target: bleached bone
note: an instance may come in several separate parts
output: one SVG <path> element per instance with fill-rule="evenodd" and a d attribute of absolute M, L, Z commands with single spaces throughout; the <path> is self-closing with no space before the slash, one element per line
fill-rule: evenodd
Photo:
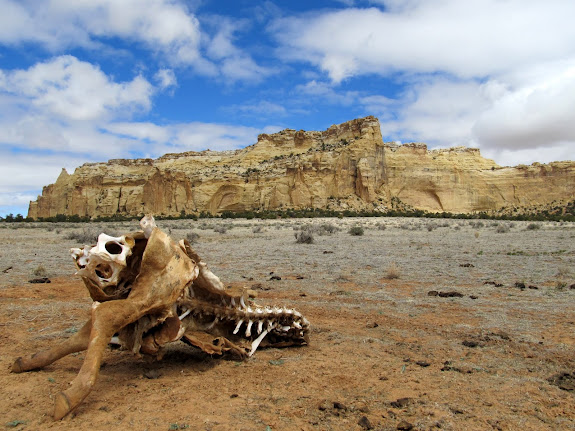
<path fill-rule="evenodd" d="M 70 251 L 78 269 L 77 274 L 94 282 L 98 287 L 103 288 L 113 285 L 118 285 L 120 281 L 119 277 L 121 272 L 127 265 L 127 259 L 132 253 L 132 249 L 135 245 L 135 241 L 133 237 L 125 235 L 118 237 L 114 237 L 103 233 L 98 236 L 97 244 L 93 247 L 86 246 L 82 249 L 76 248 L 72 248 Z"/>
<path fill-rule="evenodd" d="M 233 354 L 242 359 L 252 356 L 260 346 L 277 346 L 304 345 L 308 344 L 309 322 L 297 311 L 283 307 L 260 307 L 251 300 L 255 295 L 248 289 L 238 286 L 227 289 L 218 277 L 212 273 L 186 240 L 176 243 L 157 227 L 152 216 L 146 216 L 140 222 L 142 231 L 117 237 L 101 234 L 96 245 L 70 249 L 77 268 L 93 300 L 91 317 L 82 329 L 61 344 L 26 358 L 17 358 L 12 367 L 13 373 L 42 368 L 71 353 L 87 350 L 81 370 L 69 388 L 55 396 L 54 419 L 61 419 L 72 411 L 85 399 L 96 381 L 105 349 L 109 342 L 120 342 L 123 347 L 138 353 L 153 355 L 160 360 L 165 345 L 182 340 L 212 355 Z M 245 322 L 245 331 L 239 331 Z"/>

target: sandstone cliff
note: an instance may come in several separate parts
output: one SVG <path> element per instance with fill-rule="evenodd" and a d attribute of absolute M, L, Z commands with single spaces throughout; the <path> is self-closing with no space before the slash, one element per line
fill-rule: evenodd
<path fill-rule="evenodd" d="M 428 211 L 462 213 L 537 206 L 553 202 L 566 202 L 575 198 L 575 162 L 560 162 L 514 167 L 500 167 L 491 160 L 483 158 L 477 149 L 459 147 L 429 151 L 425 145 L 416 143 L 401 145 L 383 142 L 378 120 L 372 116 L 333 126 L 322 132 L 307 132 L 288 129 L 272 135 L 261 134 L 256 144 L 240 150 L 219 152 L 208 151 L 165 155 L 157 159 L 111 160 L 106 163 L 85 163 L 70 175 L 63 169 L 55 184 L 46 186 L 36 202 L 30 202 L 29 217 L 54 217 L 58 214 L 86 216 L 139 215 L 150 212 L 159 215 L 176 215 L 187 213 L 284 209 L 288 208 L 361 209 L 385 211 L 399 204 Z"/>

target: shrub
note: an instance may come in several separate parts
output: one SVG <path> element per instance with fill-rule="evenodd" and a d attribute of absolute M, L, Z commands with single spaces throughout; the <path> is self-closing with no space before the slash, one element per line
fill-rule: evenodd
<path fill-rule="evenodd" d="M 380 231 L 386 230 L 387 226 L 385 224 L 381 223 L 377 223 L 377 225 L 376 225 L 378 230 L 382 230 Z"/>
<path fill-rule="evenodd" d="M 386 272 L 385 277 L 387 279 L 397 279 L 400 277 L 400 273 L 395 262 L 392 262 L 390 266 L 388 268 Z"/>
<path fill-rule="evenodd" d="M 213 231 L 221 234 L 225 234 L 227 232 L 227 228 L 224 226 L 218 226 L 214 227 Z"/>
<path fill-rule="evenodd" d="M 311 244 L 314 242 L 314 238 L 312 232 L 309 230 L 303 230 L 296 232 L 294 235 L 296 239 L 296 243 L 303 244 Z"/>
<path fill-rule="evenodd" d="M 96 243 L 99 233 L 95 228 L 84 228 L 81 232 L 76 231 L 68 233 L 65 238 L 70 240 L 74 240 L 82 244 L 91 244 Z"/>
<path fill-rule="evenodd" d="M 355 236 L 362 236 L 364 235 L 364 231 L 363 227 L 359 226 L 355 226 L 351 228 L 350 228 L 348 232 L 350 235 Z"/>
<path fill-rule="evenodd" d="M 200 236 L 198 233 L 194 232 L 189 232 L 186 234 L 186 238 L 190 244 L 192 244 L 198 241 L 200 237 Z"/>
<path fill-rule="evenodd" d="M 40 277 L 45 277 L 47 276 L 47 272 L 45 268 L 41 263 L 33 272 L 35 276 Z"/>
<path fill-rule="evenodd" d="M 252 229 L 252 233 L 256 234 L 259 233 L 263 232 L 263 227 L 261 226 L 254 226 Z"/>
<path fill-rule="evenodd" d="M 510 229 L 509 226 L 503 225 L 498 225 L 496 229 L 496 232 L 499 233 L 505 233 L 509 232 Z"/>
<path fill-rule="evenodd" d="M 529 230 L 537 230 L 541 228 L 541 225 L 536 223 L 531 223 L 527 225 L 526 229 Z"/>
<path fill-rule="evenodd" d="M 337 226 L 333 224 L 329 223 L 323 223 L 317 230 L 319 235 L 332 234 L 338 231 L 339 230 Z"/>

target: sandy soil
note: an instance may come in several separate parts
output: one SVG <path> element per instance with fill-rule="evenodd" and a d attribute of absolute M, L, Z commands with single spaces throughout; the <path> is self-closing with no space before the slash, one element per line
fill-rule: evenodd
<path fill-rule="evenodd" d="M 0 384 L 0 427 L 19 430 L 133 429 L 138 430 L 411 430 L 575 430 L 575 225 L 540 223 L 540 229 L 528 229 L 528 223 L 454 220 L 396 219 L 326 219 L 322 220 L 234 221 L 165 221 L 158 224 L 178 239 L 194 232 L 200 235 L 194 246 L 223 282 L 239 282 L 258 291 L 258 303 L 293 306 L 303 313 L 312 323 L 311 344 L 302 348 L 262 349 L 246 362 L 211 357 L 179 343 L 161 362 L 151 362 L 121 350 L 109 350 L 97 386 L 73 415 L 56 424 L 51 418 L 53 397 L 75 377 L 84 354 L 71 355 L 39 371 L 19 374 L 9 373 L 14 358 L 44 349 L 75 332 L 86 319 L 91 301 L 81 281 L 74 276 L 68 249 L 79 244 L 68 235 L 83 228 L 76 225 L 0 225 Z M 313 244 L 297 244 L 293 233 L 307 224 L 316 226 Z M 135 222 L 96 227 L 101 231 L 115 233 L 135 230 Z M 319 235 L 321 223 L 340 228 L 336 233 Z M 40 275 L 50 277 L 51 284 L 32 284 L 27 281 Z M 364 226 L 364 236 L 351 236 L 347 230 L 354 225 Z M 216 225 L 228 228 L 224 234 L 213 231 Z"/>

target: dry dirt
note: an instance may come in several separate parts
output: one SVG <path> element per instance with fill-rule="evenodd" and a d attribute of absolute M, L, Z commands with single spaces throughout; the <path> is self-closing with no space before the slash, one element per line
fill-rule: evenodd
<path fill-rule="evenodd" d="M 257 290 L 259 303 L 293 306 L 312 322 L 311 343 L 308 347 L 260 350 L 248 361 L 212 358 L 180 343 L 160 362 L 150 362 L 124 351 L 109 349 L 96 387 L 73 415 L 56 424 L 51 418 L 53 396 L 74 379 L 84 354 L 71 355 L 39 371 L 20 374 L 9 373 L 14 358 L 44 349 L 75 332 L 87 317 L 91 302 L 81 281 L 75 276 L 68 249 L 79 242 L 66 238 L 81 225 L 0 225 L 0 337 L 0 428 L 20 430 L 177 430 L 427 430 L 575 430 L 575 285 L 575 224 L 539 223 L 540 229 L 528 229 L 528 223 L 454 220 L 398 219 L 255 220 L 159 221 L 159 225 L 178 239 L 194 232 L 200 235 L 194 246 L 223 282 L 239 282 Z M 314 233 L 314 244 L 296 244 L 294 227 L 327 224 L 340 230 L 327 236 Z M 133 231 L 137 226 L 135 222 L 87 227 L 113 233 Z M 364 236 L 351 236 L 347 230 L 356 224 L 365 227 Z M 32 284 L 27 281 L 42 274 L 50 278 L 51 284 Z M 215 226 L 227 226 L 227 233 L 214 232 Z"/>

